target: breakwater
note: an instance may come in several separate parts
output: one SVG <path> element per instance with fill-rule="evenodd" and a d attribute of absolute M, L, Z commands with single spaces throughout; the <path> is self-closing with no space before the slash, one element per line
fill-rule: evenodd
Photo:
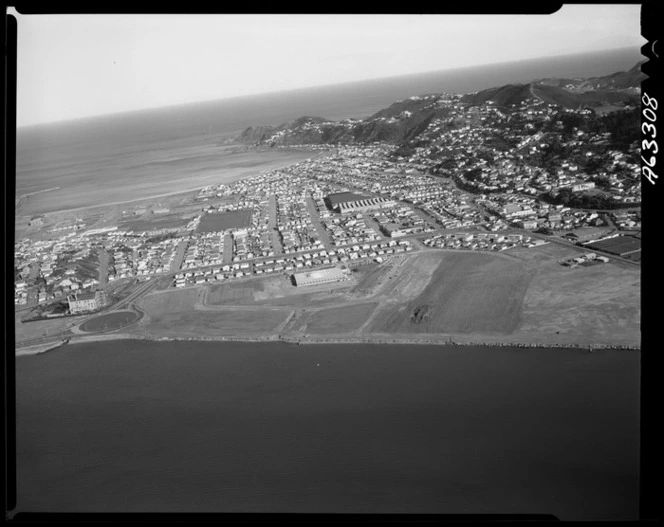
<path fill-rule="evenodd" d="M 625 350 L 640 351 L 640 346 L 595 344 L 591 345 L 583 344 L 529 343 L 515 343 L 496 342 L 489 339 L 478 339 L 458 341 L 452 339 L 448 336 L 435 338 L 382 337 L 368 336 L 335 337 L 313 336 L 302 336 L 298 337 L 281 335 L 263 336 L 212 336 L 184 337 L 161 336 L 134 334 L 96 334 L 90 335 L 73 336 L 67 341 L 73 344 L 113 340 L 140 340 L 162 342 L 252 342 L 256 343 L 271 342 L 280 342 L 299 345 L 334 344 L 413 345 L 455 347 L 461 347 L 514 348 L 525 349 L 537 348 L 542 349 L 570 349 L 590 352 L 604 350 Z M 17 354 L 27 355 L 41 352 L 32 352 L 27 348 L 17 349 Z M 56 347 L 63 344 L 59 343 Z"/>

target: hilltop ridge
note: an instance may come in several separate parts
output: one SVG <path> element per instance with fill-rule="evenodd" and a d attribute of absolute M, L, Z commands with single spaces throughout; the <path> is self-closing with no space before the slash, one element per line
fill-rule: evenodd
<path fill-rule="evenodd" d="M 472 106 L 489 104 L 509 110 L 525 102 L 539 100 L 567 109 L 580 109 L 587 108 L 608 113 L 638 102 L 641 81 L 646 78 L 639 67 L 646 61 L 640 61 L 627 71 L 617 72 L 602 77 L 580 78 L 542 78 L 526 84 L 509 84 L 462 95 L 439 93 L 415 96 L 400 100 L 364 119 L 349 119 L 334 121 L 320 117 L 304 116 L 275 126 L 261 125 L 246 128 L 237 138 L 240 143 L 273 146 L 285 146 L 301 144 L 343 144 L 383 142 L 399 145 L 417 138 L 427 127 L 432 120 L 448 117 L 451 103 Z"/>

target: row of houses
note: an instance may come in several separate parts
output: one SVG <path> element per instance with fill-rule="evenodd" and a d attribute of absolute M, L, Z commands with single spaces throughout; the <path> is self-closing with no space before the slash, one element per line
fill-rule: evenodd
<path fill-rule="evenodd" d="M 210 268 L 205 270 L 182 271 L 176 275 L 173 282 L 176 287 L 184 287 L 190 285 L 199 285 L 209 282 L 215 282 L 252 276 L 262 276 L 287 272 L 333 266 L 339 264 L 387 258 L 392 255 L 414 250 L 412 244 L 406 239 L 399 242 L 394 241 L 379 243 L 357 245 L 346 248 L 316 251 L 290 256 L 250 262 L 244 262 Z"/>
<path fill-rule="evenodd" d="M 423 240 L 424 244 L 429 247 L 435 247 L 449 249 L 501 251 L 517 246 L 531 247 L 547 243 L 546 241 L 531 238 L 520 234 L 511 234 L 465 233 L 460 233 L 440 234 L 429 237 Z"/>

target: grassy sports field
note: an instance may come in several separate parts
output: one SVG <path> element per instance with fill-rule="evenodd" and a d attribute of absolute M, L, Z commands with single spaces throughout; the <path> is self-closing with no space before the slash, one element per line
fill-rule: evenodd
<path fill-rule="evenodd" d="M 128 325 L 137 320 L 138 315 L 132 311 L 118 311 L 96 317 L 85 322 L 78 328 L 86 332 L 93 332 L 112 331 Z"/>
<path fill-rule="evenodd" d="M 203 216 L 197 230 L 198 233 L 219 232 L 229 229 L 246 227 L 251 225 L 251 218 L 252 214 L 250 210 L 238 210 L 219 213 L 208 213 Z"/>

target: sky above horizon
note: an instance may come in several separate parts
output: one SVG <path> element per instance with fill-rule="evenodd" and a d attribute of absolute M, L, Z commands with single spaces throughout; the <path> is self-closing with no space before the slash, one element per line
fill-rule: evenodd
<path fill-rule="evenodd" d="M 640 34 L 640 5 L 590 5 L 568 5 L 552 15 L 21 15 L 10 7 L 7 12 L 17 17 L 17 126 L 21 126 L 150 108 L 447 69 L 634 46 L 639 48 L 644 42 Z"/>

